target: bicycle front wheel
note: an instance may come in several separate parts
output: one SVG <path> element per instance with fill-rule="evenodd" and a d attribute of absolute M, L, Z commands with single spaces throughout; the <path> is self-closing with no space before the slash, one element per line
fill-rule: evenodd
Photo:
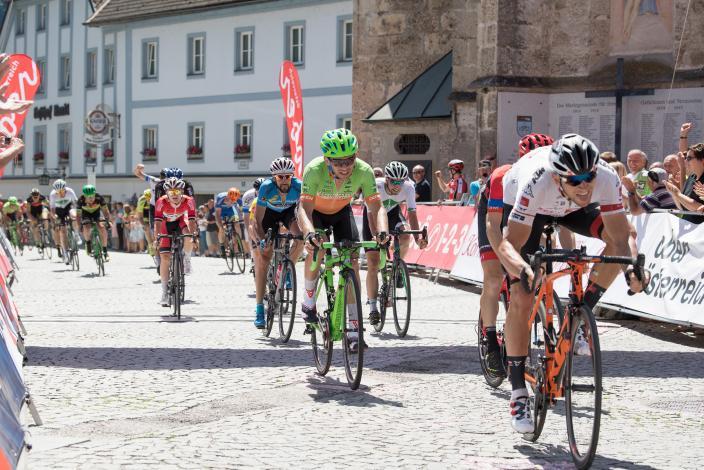
<path fill-rule="evenodd" d="M 235 260 L 240 273 L 244 273 L 246 268 L 246 252 L 245 252 L 242 240 L 239 234 L 235 233 L 233 239 L 233 244 L 232 251 L 234 255 Z"/>
<path fill-rule="evenodd" d="M 295 319 L 297 285 L 296 278 L 296 272 L 293 264 L 289 260 L 284 261 L 279 280 L 279 288 L 277 289 L 278 301 L 278 319 L 280 336 L 283 343 L 288 342 L 292 333 Z"/>
<path fill-rule="evenodd" d="M 235 258 L 234 250 L 235 244 L 233 236 L 227 236 L 227 244 L 225 256 L 225 260 L 227 267 L 230 272 L 234 272 L 234 256 Z"/>
<path fill-rule="evenodd" d="M 333 348 L 333 343 L 331 334 L 329 313 L 331 307 L 328 301 L 327 292 L 324 285 L 322 291 L 325 303 L 322 309 L 318 307 L 318 322 L 314 325 L 308 325 L 306 331 L 311 333 L 311 343 L 313 350 L 314 358 L 318 374 L 323 376 L 328 372 L 331 363 Z M 322 283 L 322 278 L 317 282 Z"/>
<path fill-rule="evenodd" d="M 276 268 L 272 261 L 269 265 L 267 272 L 266 290 L 264 296 L 265 322 L 265 328 L 261 331 L 265 337 L 269 337 L 272 331 L 275 317 L 278 312 L 277 303 L 277 291 Z"/>
<path fill-rule="evenodd" d="M 360 291 L 358 282 L 353 270 L 345 269 L 342 274 L 345 286 L 343 291 L 344 299 L 343 305 L 345 310 L 343 314 L 344 322 L 343 349 L 345 370 L 350 389 L 355 390 L 358 388 L 361 381 L 363 366 L 364 347 L 365 345 Z"/>
<path fill-rule="evenodd" d="M 398 335 L 401 338 L 405 337 L 409 327 L 411 311 L 411 281 L 406 263 L 400 258 L 398 264 L 394 272 L 391 288 L 393 293 L 393 312 L 395 328 Z"/>
<path fill-rule="evenodd" d="M 179 321 L 181 318 L 181 282 L 182 262 L 180 255 L 178 252 L 173 255 L 172 261 L 171 284 L 172 304 L 173 314 Z"/>
<path fill-rule="evenodd" d="M 582 469 L 590 467 L 595 455 L 599 437 L 602 396 L 602 373 L 600 345 L 596 323 L 592 311 L 586 306 L 582 305 L 572 314 L 571 325 L 571 335 L 572 341 L 567 359 L 565 379 L 565 401 L 567 429 L 571 454 L 577 468 Z"/>

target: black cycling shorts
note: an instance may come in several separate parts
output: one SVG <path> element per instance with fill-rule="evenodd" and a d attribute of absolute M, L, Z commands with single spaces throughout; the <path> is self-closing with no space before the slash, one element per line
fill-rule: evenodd
<path fill-rule="evenodd" d="M 406 223 L 406 219 L 404 218 L 399 205 L 387 212 L 388 226 L 390 230 L 399 229 L 397 228 L 403 229 L 403 227 L 398 227 L 400 223 L 402 225 Z M 373 238 L 369 224 L 367 209 L 365 205 L 363 213 L 363 241 L 373 241 Z M 373 249 L 365 249 L 365 251 L 379 251 L 377 247 Z"/>
<path fill-rule="evenodd" d="M 70 218 L 71 205 L 68 206 L 64 208 L 56 207 L 55 209 L 55 213 L 58 219 L 60 225 L 64 225 L 66 220 Z"/>
<path fill-rule="evenodd" d="M 296 206 L 293 206 L 280 212 L 275 211 L 269 208 L 266 209 L 262 222 L 262 228 L 265 233 L 271 228 L 274 234 L 278 233 L 278 223 L 281 222 L 289 231 L 292 223 L 296 221 Z"/>
<path fill-rule="evenodd" d="M 149 225 L 152 230 L 154 229 L 154 222 L 155 210 L 155 206 L 150 204 L 149 209 L 148 218 L 149 216 Z"/>
<path fill-rule="evenodd" d="M 359 233 L 354 219 L 354 215 L 352 211 L 351 206 L 347 205 L 337 213 L 333 214 L 325 214 L 314 210 L 312 214 L 314 229 L 325 230 L 332 227 L 335 242 L 340 242 L 346 240 L 355 242 L 359 241 Z"/>
<path fill-rule="evenodd" d="M 97 210 L 94 212 L 81 211 L 81 223 L 84 224 L 88 222 L 99 222 L 102 218 L 101 210 Z"/>
<path fill-rule="evenodd" d="M 477 225 L 478 233 L 478 242 L 480 254 L 480 259 L 482 262 L 492 260 L 499 260 L 491 245 L 487 234 L 486 223 L 488 211 L 488 201 L 485 192 L 482 192 L 477 203 L 476 210 L 476 216 L 478 219 Z M 504 206 L 504 217 L 500 226 L 501 230 L 505 226 L 506 216 L 506 206 Z"/>
<path fill-rule="evenodd" d="M 29 212 L 31 216 L 33 218 L 38 220 L 42 218 L 42 214 L 44 213 L 45 207 L 42 205 L 38 206 L 30 206 L 30 210 Z"/>

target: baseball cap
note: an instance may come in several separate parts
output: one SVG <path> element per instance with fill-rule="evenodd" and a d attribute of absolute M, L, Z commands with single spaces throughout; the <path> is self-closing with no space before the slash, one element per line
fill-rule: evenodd
<path fill-rule="evenodd" d="M 654 168 L 648 171 L 647 176 L 657 184 L 664 184 L 668 177 L 668 173 L 664 169 L 660 168 Z"/>

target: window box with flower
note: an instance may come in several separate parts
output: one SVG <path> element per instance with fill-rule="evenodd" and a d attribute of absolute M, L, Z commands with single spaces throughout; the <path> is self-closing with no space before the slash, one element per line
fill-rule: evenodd
<path fill-rule="evenodd" d="M 106 161 L 112 161 L 114 158 L 114 153 L 112 149 L 111 148 L 107 148 L 103 150 L 103 160 Z"/>
<path fill-rule="evenodd" d="M 140 153 L 144 156 L 143 160 L 148 160 L 155 161 L 157 156 L 157 149 L 155 148 L 144 148 Z"/>
<path fill-rule="evenodd" d="M 35 164 L 43 164 L 45 159 L 45 156 L 43 152 L 38 152 L 33 155 L 33 160 Z"/>
<path fill-rule="evenodd" d="M 92 152 L 88 149 L 86 149 L 86 150 L 84 153 L 84 158 L 86 163 L 95 163 L 96 161 L 96 159 Z"/>
<path fill-rule="evenodd" d="M 67 151 L 60 151 L 58 155 L 59 161 L 60 163 L 64 163 L 69 161 L 69 152 Z"/>
<path fill-rule="evenodd" d="M 241 144 L 236 146 L 234 153 L 235 153 L 235 158 L 250 158 L 251 156 L 251 149 L 249 145 L 245 144 Z"/>
<path fill-rule="evenodd" d="M 192 145 L 187 148 L 187 157 L 190 159 L 202 159 L 203 157 L 203 149 L 200 147 L 193 145 Z"/>

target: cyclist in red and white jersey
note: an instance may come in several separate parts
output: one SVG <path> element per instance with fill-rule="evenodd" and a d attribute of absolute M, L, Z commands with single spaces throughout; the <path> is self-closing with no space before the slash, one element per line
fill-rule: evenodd
<path fill-rule="evenodd" d="M 446 183 L 442 180 L 441 173 L 439 170 L 435 172 L 436 178 L 442 191 L 448 194 L 448 200 L 460 200 L 464 194 L 469 192 L 469 185 L 462 172 L 464 168 L 464 161 L 457 159 L 453 159 L 447 164 L 451 174 L 451 180 Z"/>
<path fill-rule="evenodd" d="M 527 256 L 538 249 L 544 226 L 552 220 L 581 235 L 602 239 L 605 244 L 603 255 L 637 257 L 637 247 L 622 205 L 620 179 L 612 168 L 599 160 L 599 151 L 591 141 L 577 134 L 566 134 L 551 146 L 538 148 L 517 162 L 504 177 L 504 212 L 506 223 L 505 235 L 499 245 L 497 253 L 504 267 L 513 279 L 519 278 L 531 284 L 535 275 L 527 261 Z M 534 429 L 524 376 L 529 337 L 527 323 L 534 294 L 525 290 L 518 281 L 511 284 L 511 299 L 505 327 L 509 374 L 512 390 L 510 405 L 513 429 L 521 433 L 531 433 Z M 593 308 L 618 274 L 619 265 L 599 264 L 592 269 L 584 297 L 584 303 Z M 625 272 L 630 291 L 634 293 L 641 292 L 650 280 L 648 272 L 640 280 L 632 268 L 627 268 Z"/>

